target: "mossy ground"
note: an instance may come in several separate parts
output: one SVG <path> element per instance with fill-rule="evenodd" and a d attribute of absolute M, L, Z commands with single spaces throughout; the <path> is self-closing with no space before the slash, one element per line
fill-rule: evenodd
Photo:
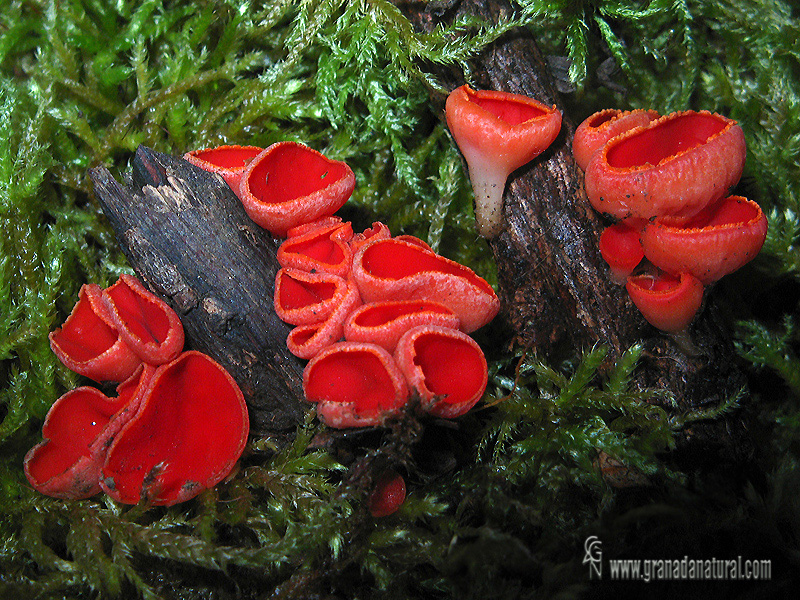
<path fill-rule="evenodd" d="M 424 36 L 416 35 L 390 1 L 313 0 L 308 2 L 12 0 L 0 6 L 0 576 L 0 598 L 255 598 L 259 597 L 502 598 L 625 594 L 783 597 L 800 571 L 800 376 L 798 306 L 800 299 L 800 17 L 794 3 L 774 0 L 654 0 L 647 2 L 526 0 L 514 4 L 513 21 L 494 24 L 468 22 Z M 46 334 L 65 320 L 84 281 L 108 284 L 128 268 L 93 196 L 86 169 L 102 163 L 121 175 L 139 143 L 171 154 L 222 143 L 268 144 L 291 138 L 352 165 L 359 183 L 345 217 L 364 225 L 383 219 L 394 231 L 414 234 L 493 281 L 491 260 L 473 232 L 470 188 L 459 155 L 428 101 L 436 85 L 420 65 L 436 62 L 457 66 L 512 26 L 530 27 L 548 53 L 572 58 L 561 74 L 573 121 L 607 106 L 714 110 L 739 120 L 748 138 L 748 160 L 739 192 L 760 202 L 770 219 L 770 233 L 761 256 L 714 291 L 732 326 L 750 384 L 756 454 L 746 472 L 679 471 L 664 457 L 678 425 L 627 387 L 640 350 L 633 347 L 609 380 L 595 377 L 602 348 L 558 366 L 530 357 L 504 353 L 500 330 L 483 333 L 493 372 L 487 403 L 511 394 L 508 400 L 480 409 L 454 427 L 433 423 L 421 431 L 412 420 L 338 443 L 335 451 L 319 442 L 322 429 L 310 419 L 290 447 L 276 451 L 267 439 L 253 440 L 240 469 L 230 480 L 186 504 L 166 509 L 123 507 L 102 497 L 69 503 L 40 496 L 28 487 L 20 465 L 25 452 L 40 439 L 41 421 L 55 398 L 80 382 L 50 352 Z M 607 557 L 749 558 L 773 560 L 772 582 L 742 588 L 726 582 L 603 586 L 589 580 L 582 547 L 587 534 L 601 537 Z M 403 466 L 411 493 L 399 514 L 373 521 L 363 507 L 369 483 L 357 470 L 372 461 Z M 597 470 L 598 449 L 620 458 L 651 477 L 650 487 L 618 490 L 610 487 Z"/>

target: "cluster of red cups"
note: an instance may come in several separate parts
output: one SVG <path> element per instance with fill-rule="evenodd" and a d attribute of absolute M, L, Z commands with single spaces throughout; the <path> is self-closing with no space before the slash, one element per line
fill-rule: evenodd
<path fill-rule="evenodd" d="M 592 207 L 616 222 L 601 234 L 600 250 L 615 279 L 624 284 L 632 300 L 648 322 L 663 331 L 674 333 L 685 331 L 701 306 L 705 287 L 746 264 L 758 254 L 767 235 L 767 219 L 757 203 L 740 196 L 729 196 L 729 190 L 739 182 L 745 162 L 746 148 L 742 128 L 734 120 L 706 111 L 683 111 L 659 117 L 655 111 L 607 109 L 591 115 L 576 130 L 573 142 L 573 153 L 577 163 L 585 172 L 585 189 Z"/>
<path fill-rule="evenodd" d="M 180 503 L 217 484 L 229 474 L 245 447 L 250 423 L 242 392 L 227 371 L 209 357 L 197 351 L 183 351 L 184 332 L 177 314 L 161 299 L 148 291 L 136 278 L 123 274 L 116 283 L 105 289 L 93 283 L 81 287 L 79 299 L 63 326 L 50 334 L 51 349 L 68 368 L 95 381 L 117 383 L 115 396 L 108 396 L 96 387 L 82 386 L 67 392 L 52 405 L 43 424 L 43 441 L 27 452 L 23 466 L 30 485 L 43 494 L 66 499 L 88 498 L 102 491 L 117 501 L 131 505 L 143 501 L 161 506 Z"/>
<path fill-rule="evenodd" d="M 437 417 L 452 418 L 465 414 L 483 395 L 487 382 L 487 364 L 480 346 L 467 334 L 488 323 L 499 311 L 499 300 L 490 285 L 471 270 L 434 252 L 423 240 L 410 236 L 392 237 L 386 225 L 377 222 L 365 232 L 355 233 L 351 224 L 333 215 L 352 194 L 356 179 L 346 163 L 332 160 L 299 143 L 282 141 L 267 148 L 224 146 L 187 153 L 186 160 L 222 176 L 236 193 L 252 220 L 278 237 L 286 237 L 276 256 L 281 266 L 275 281 L 274 308 L 281 319 L 294 326 L 286 341 L 291 353 L 309 361 L 304 370 L 304 390 L 306 399 L 317 404 L 317 416 L 330 427 L 341 428 L 378 425 L 401 412 L 412 396 L 418 398 L 422 409 Z"/>

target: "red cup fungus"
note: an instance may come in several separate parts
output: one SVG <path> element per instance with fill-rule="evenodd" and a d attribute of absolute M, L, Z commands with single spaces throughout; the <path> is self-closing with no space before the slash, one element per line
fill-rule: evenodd
<path fill-rule="evenodd" d="M 97 389 L 85 386 L 76 388 L 63 395 L 50 407 L 42 428 L 43 441 L 32 448 L 24 458 L 24 471 L 32 487 L 43 494 L 64 499 L 81 499 L 91 497 L 101 491 L 99 482 L 101 470 L 106 457 L 108 446 L 124 424 L 136 414 L 143 390 L 152 376 L 154 368 L 143 364 L 129 379 L 117 386 L 117 398 L 110 398 Z"/>
<path fill-rule="evenodd" d="M 366 243 L 380 239 L 389 239 L 391 235 L 389 228 L 384 224 L 380 222 L 374 222 L 371 228 L 365 230 L 364 232 L 354 235 L 350 242 L 351 249 L 354 254 Z"/>
<path fill-rule="evenodd" d="M 593 155 L 586 169 L 585 184 L 588 199 L 597 211 L 621 219 L 632 217 L 648 219 L 668 215 L 685 219 L 691 218 L 708 205 L 727 194 L 730 188 L 738 182 L 743 170 L 746 152 L 744 136 L 741 128 L 734 120 L 705 111 L 686 111 L 673 113 L 614 137 Z"/>
<path fill-rule="evenodd" d="M 378 478 L 373 491 L 369 499 L 369 510 L 371 515 L 376 518 L 388 516 L 397 512 L 405 500 L 406 494 L 406 486 L 404 478 L 398 473 L 392 469 L 388 469 Z"/>
<path fill-rule="evenodd" d="M 389 353 L 375 344 L 351 342 L 338 342 L 327 347 L 309 361 L 304 370 L 303 382 L 306 399 L 317 404 L 317 415 L 328 427 L 343 428 L 381 425 L 387 417 L 399 415 L 408 397 L 408 389 L 405 379 Z"/>
<path fill-rule="evenodd" d="M 639 109 L 631 111 L 624 111 L 617 109 L 604 109 L 589 116 L 577 127 L 573 139 L 573 155 L 578 166 L 585 171 L 588 164 L 594 153 L 604 146 L 612 138 L 636 127 L 643 126 L 658 118 L 657 111 Z"/>
<path fill-rule="evenodd" d="M 393 238 L 375 241 L 362 247 L 354 256 L 352 275 L 357 284 L 365 303 L 386 300 L 424 300 L 438 302 L 445 305 L 458 316 L 463 331 L 469 333 L 490 322 L 499 310 L 499 299 L 489 284 L 467 267 L 408 241 Z"/>
<path fill-rule="evenodd" d="M 547 106 L 526 96 L 500 91 L 476 91 L 463 84 L 448 96 L 445 109 L 448 126 L 467 163 L 476 203 L 475 210 L 479 235 L 489 238 L 499 235 L 503 225 L 503 194 L 508 176 L 515 170 L 529 162 L 544 151 L 558 135 L 561 127 L 561 113 L 553 106 Z"/>
<path fill-rule="evenodd" d="M 184 331 L 178 315 L 161 298 L 150 292 L 133 276 L 122 274 L 116 283 L 104 290 L 102 298 L 114 325 L 118 331 L 120 337 L 144 363 L 156 365 L 163 364 L 175 358 L 182 351 L 184 344 Z"/>
<path fill-rule="evenodd" d="M 277 259 L 281 267 L 293 267 L 311 272 L 321 271 L 342 277 L 346 277 L 350 270 L 352 259 L 352 250 L 349 243 L 353 236 L 351 223 L 334 222 L 327 225 L 321 225 L 304 233 L 291 236 L 278 248 Z"/>
<path fill-rule="evenodd" d="M 670 273 L 690 272 L 706 286 L 722 277 L 737 270 L 755 257 L 762 247 L 766 237 L 768 226 L 766 217 L 757 203 L 740 196 L 730 196 L 714 204 L 686 222 L 676 222 L 668 217 L 658 218 L 647 224 L 642 234 L 643 252 L 653 264 Z"/>
<path fill-rule="evenodd" d="M 460 324 L 458 317 L 446 306 L 437 302 L 408 300 L 406 301 L 380 301 L 362 305 L 350 314 L 344 325 L 344 338 L 349 341 L 375 343 L 388 351 L 393 352 L 401 336 L 411 328 L 420 325 L 435 325 L 457 329 Z"/>
<path fill-rule="evenodd" d="M 675 276 L 662 272 L 657 275 L 641 275 L 628 277 L 626 288 L 629 295 L 646 320 L 659 330 L 670 333 L 681 333 L 688 327 L 702 304 L 703 294 L 703 285 L 697 278 L 687 272 Z"/>
<path fill-rule="evenodd" d="M 103 300 L 103 290 L 98 284 L 84 284 L 79 291 L 79 298 L 71 313 L 62 326 L 49 334 L 50 345 L 52 350 L 62 363 L 71 370 L 99 382 L 108 381 L 121 382 L 131 376 L 141 362 L 141 358 L 134 353 L 121 337 Z"/>
<path fill-rule="evenodd" d="M 455 418 L 468 412 L 482 397 L 488 381 L 488 373 L 486 359 L 479 345 L 469 336 L 455 329 L 426 325 L 409 329 L 400 339 L 394 353 L 395 361 L 411 387 L 420 397 L 423 409 L 435 416 L 446 418 Z"/>
<path fill-rule="evenodd" d="M 283 267 L 279 270 L 276 276 L 274 299 L 274 307 L 277 314 L 283 321 L 293 325 L 305 325 L 319 323 L 327 319 L 334 310 L 341 304 L 348 292 L 348 282 L 340 276 L 323 272 L 307 272 L 299 269 Z"/>
<path fill-rule="evenodd" d="M 114 500 L 127 504 L 135 504 L 143 500 L 156 505 L 171 505 L 191 499 L 203 490 L 214 486 L 228 475 L 239 458 L 246 444 L 249 427 L 248 413 L 242 392 L 229 373 L 207 355 L 194 351 L 186 351 L 173 361 L 158 368 L 149 383 L 136 416 L 124 425 L 110 446 L 102 471 L 100 486 Z"/>
<path fill-rule="evenodd" d="M 355 186 L 355 177 L 349 166 L 344 162 L 332 160 L 311 148 L 295 142 L 280 142 L 270 146 L 249 163 L 242 176 L 237 193 L 247 213 L 255 223 L 279 237 L 285 237 L 291 228 L 332 215 L 348 200 Z"/>
<path fill-rule="evenodd" d="M 241 177 L 249 163 L 262 152 L 264 148 L 253 146 L 225 145 L 221 146 L 190 151 L 183 156 L 187 161 L 207 171 L 221 175 L 232 190 L 237 191 Z"/>

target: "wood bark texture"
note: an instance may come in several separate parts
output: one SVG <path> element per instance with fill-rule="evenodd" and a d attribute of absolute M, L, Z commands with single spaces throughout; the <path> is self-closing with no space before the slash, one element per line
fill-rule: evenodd
<path fill-rule="evenodd" d="M 303 363 L 288 352 L 285 341 L 291 327 L 278 318 L 273 307 L 274 280 L 279 266 L 276 259 L 277 245 L 273 238 L 249 219 L 240 202 L 222 178 L 202 170 L 184 160 L 139 147 L 132 162 L 132 171 L 123 185 L 117 182 L 107 169 L 100 167 L 90 171 L 96 194 L 125 254 L 138 276 L 149 289 L 165 299 L 180 316 L 186 332 L 187 345 L 208 354 L 228 370 L 241 387 L 248 404 L 252 433 L 271 433 L 292 430 L 302 421 L 305 410 L 302 387 Z"/>
<path fill-rule="evenodd" d="M 636 343 L 645 346 L 644 359 L 636 374 L 638 387 L 670 390 L 678 404 L 678 413 L 716 406 L 745 389 L 746 381 L 738 365 L 733 345 L 710 299 L 690 328 L 690 344 L 680 343 L 649 325 L 632 303 L 623 287 L 613 282 L 598 249 L 599 234 L 607 224 L 591 207 L 584 193 L 583 174 L 572 158 L 571 146 L 576 124 L 564 113 L 562 131 L 550 149 L 512 175 L 506 188 L 504 214 L 506 229 L 489 243 L 497 264 L 503 316 L 516 334 L 515 342 L 555 361 L 602 343 L 609 348 L 608 365 Z M 548 65 L 529 31 L 519 29 L 502 37 L 469 62 L 470 74 L 433 65 L 427 67 L 447 91 L 468 82 L 473 88 L 500 90 L 526 95 L 564 110 Z M 430 31 L 441 23 L 469 15 L 491 22 L 512 14 L 505 0 L 467 0 L 436 3 L 398 2 L 398 6 L 421 31 Z M 742 421 L 739 414 L 713 423 L 701 423 L 683 432 L 682 447 L 692 454 L 713 447 L 738 458 L 748 453 Z M 431 94 L 443 117 L 445 94 Z"/>

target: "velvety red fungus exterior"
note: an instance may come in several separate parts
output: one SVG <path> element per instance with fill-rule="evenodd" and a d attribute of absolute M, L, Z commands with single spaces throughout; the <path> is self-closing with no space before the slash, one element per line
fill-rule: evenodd
<path fill-rule="evenodd" d="M 455 329 L 424 325 L 410 329 L 400 338 L 394 353 L 395 360 L 410 386 L 421 398 L 423 409 L 436 416 L 444 418 L 455 418 L 468 412 L 482 397 L 488 381 L 487 363 L 480 346 L 469 336 Z"/>
<path fill-rule="evenodd" d="M 768 226 L 766 217 L 757 203 L 740 196 L 730 196 L 709 207 L 687 222 L 676 222 L 669 218 L 656 219 L 647 225 L 641 235 L 644 252 L 650 262 L 664 270 L 672 273 L 689 272 L 707 285 L 740 268 L 755 257 L 762 247 L 766 237 Z"/>
<path fill-rule="evenodd" d="M 640 240 L 640 230 L 623 221 L 608 227 L 602 232 L 599 242 L 599 248 L 602 256 L 610 268 L 612 277 L 617 283 L 624 284 L 627 278 L 644 257 L 644 254 Z"/>
<path fill-rule="evenodd" d="M 405 500 L 406 494 L 406 486 L 404 478 L 398 473 L 392 469 L 388 469 L 379 477 L 374 489 L 369 499 L 369 507 L 370 513 L 373 517 L 378 518 L 388 516 L 397 512 Z"/>
<path fill-rule="evenodd" d="M 171 361 L 182 351 L 184 344 L 184 331 L 178 315 L 161 298 L 150 292 L 133 276 L 122 274 L 116 283 L 104 290 L 102 298 L 109 315 L 121 338 L 135 354 L 148 364 L 158 365 Z"/>
<path fill-rule="evenodd" d="M 304 372 L 303 383 L 306 400 L 317 404 L 317 417 L 332 428 L 344 428 L 381 425 L 387 417 L 398 415 L 408 399 L 408 388 L 402 374 L 387 351 L 375 344 L 348 342 L 338 342 L 325 348 L 307 364 Z"/>
<path fill-rule="evenodd" d="M 117 387 L 118 396 L 112 399 L 95 388 L 83 386 L 67 392 L 54 403 L 48 412 L 42 430 L 43 441 L 32 448 L 24 458 L 24 471 L 32 487 L 43 494 L 64 499 L 79 499 L 91 497 L 101 491 L 99 480 L 109 444 L 122 427 L 137 412 L 142 389 L 146 387 L 155 368 L 143 364 L 134 375 Z"/>
<path fill-rule="evenodd" d="M 248 411 L 241 390 L 227 371 L 209 357 L 196 351 L 186 351 L 172 362 L 158 368 L 144 394 L 139 412 L 120 431 L 109 448 L 100 483 L 103 490 L 114 500 L 127 504 L 135 504 L 143 500 L 156 505 L 171 505 L 191 499 L 203 490 L 214 486 L 228 475 L 239 458 L 246 444 L 249 427 Z"/>
<path fill-rule="evenodd" d="M 279 142 L 266 149 L 249 164 L 242 176 L 237 194 L 250 218 L 256 223 L 276 236 L 285 237 L 292 228 L 333 214 L 348 200 L 355 186 L 355 177 L 349 166 L 343 162 L 332 160 L 306 146 L 293 142 Z"/>
<path fill-rule="evenodd" d="M 585 185 L 588 198 L 595 209 L 619 219 L 634 217 L 647 219 L 667 215 L 687 219 L 698 213 L 709 204 L 726 195 L 731 187 L 739 181 L 744 165 L 746 150 L 743 132 L 734 120 L 705 111 L 685 111 L 664 116 L 643 127 L 636 128 L 613 138 L 594 155 L 586 168 Z"/>
<path fill-rule="evenodd" d="M 62 326 L 49 334 L 51 349 L 63 364 L 73 371 L 99 382 L 108 381 L 121 382 L 130 377 L 142 361 L 121 338 L 103 301 L 103 289 L 95 284 L 86 284 L 81 287 L 78 300 L 71 313 Z"/>
<path fill-rule="evenodd" d="M 573 155 L 578 166 L 585 171 L 588 164 L 594 153 L 604 146 L 612 138 L 636 127 L 643 126 L 658 118 L 658 113 L 653 110 L 642 110 L 624 111 L 617 109 L 604 109 L 589 116 L 577 127 L 573 139 Z"/>
<path fill-rule="evenodd" d="M 262 152 L 264 148 L 253 146 L 225 145 L 216 147 L 190 151 L 183 156 L 185 160 L 207 171 L 221 175 L 232 190 L 237 191 L 241 177 L 249 163 Z"/>
<path fill-rule="evenodd" d="M 344 325 L 344 335 L 346 340 L 351 341 L 375 343 L 388 351 L 393 352 L 401 336 L 411 328 L 420 325 L 434 325 L 458 329 L 460 324 L 458 317 L 448 308 L 441 303 L 426 301 L 379 301 L 363 305 L 351 313 Z"/>
<path fill-rule="evenodd" d="M 657 276 L 649 275 L 629 276 L 626 286 L 629 295 L 646 320 L 652 325 L 662 331 L 670 333 L 679 333 L 685 330 L 691 322 L 702 304 L 703 292 L 703 285 L 697 278 L 688 273 L 682 273 L 676 276 L 663 272 Z"/>
<path fill-rule="evenodd" d="M 469 333 L 490 322 L 499 310 L 499 299 L 489 284 L 467 267 L 432 252 L 416 244 L 392 238 L 373 242 L 362 247 L 354 257 L 352 275 L 357 284 L 364 303 L 386 300 L 422 300 L 438 302 L 448 307 L 459 317 L 462 331 Z"/>
<path fill-rule="evenodd" d="M 479 234 L 487 238 L 495 237 L 502 229 L 502 198 L 507 178 L 513 171 L 534 159 L 548 147 L 559 133 L 561 126 L 561 113 L 553 106 L 547 106 L 526 96 L 500 91 L 475 91 L 466 84 L 454 90 L 448 97 L 445 109 L 448 126 L 468 165 L 470 179 L 475 193 L 476 213 Z"/>
<path fill-rule="evenodd" d="M 352 261 L 352 251 L 349 243 L 353 236 L 351 223 L 333 223 L 314 228 L 307 232 L 291 236 L 278 248 L 277 259 L 281 267 L 292 267 L 310 272 L 321 271 L 342 277 L 346 277 L 349 272 Z"/>

